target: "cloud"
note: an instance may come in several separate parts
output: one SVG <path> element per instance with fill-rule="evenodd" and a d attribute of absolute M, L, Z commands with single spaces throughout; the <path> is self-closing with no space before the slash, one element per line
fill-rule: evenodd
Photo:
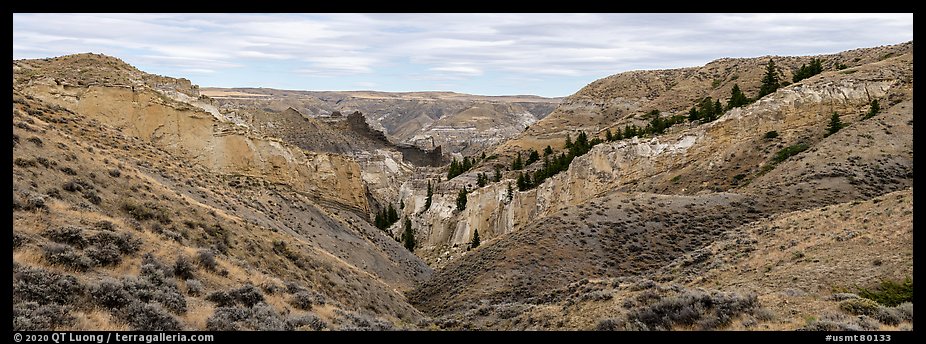
<path fill-rule="evenodd" d="M 222 75 L 245 69 L 270 69 L 289 68 L 287 72 L 330 79 L 355 76 L 373 80 L 379 85 L 406 84 L 408 80 L 441 82 L 445 80 L 468 80 L 491 87 L 489 78 L 497 77 L 515 80 L 569 78 L 569 93 L 597 78 L 627 70 L 682 67 L 702 64 L 721 57 L 744 57 L 768 55 L 802 55 L 837 52 L 848 49 L 897 43 L 913 39 L 912 13 L 806 14 L 408 14 L 17 14 L 13 15 L 13 58 L 36 58 L 91 51 L 114 55 L 140 67 Z M 546 82 L 523 82 L 522 88 L 509 93 L 530 93 L 530 89 Z M 422 89 L 439 84 L 421 84 Z"/>

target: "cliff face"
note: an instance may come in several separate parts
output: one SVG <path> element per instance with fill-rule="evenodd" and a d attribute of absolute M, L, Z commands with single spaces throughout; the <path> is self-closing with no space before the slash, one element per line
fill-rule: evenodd
<path fill-rule="evenodd" d="M 175 101 L 150 88 L 112 85 L 73 87 L 58 84 L 49 79 L 39 79 L 22 86 L 23 93 L 76 112 L 88 115 L 104 124 L 122 129 L 127 134 L 158 144 L 180 157 L 205 166 L 219 173 L 261 176 L 273 182 L 288 184 L 304 192 L 363 211 L 368 210 L 358 163 L 334 154 L 308 152 L 284 143 L 278 139 L 256 134 L 245 127 L 226 122 L 199 108 Z"/>

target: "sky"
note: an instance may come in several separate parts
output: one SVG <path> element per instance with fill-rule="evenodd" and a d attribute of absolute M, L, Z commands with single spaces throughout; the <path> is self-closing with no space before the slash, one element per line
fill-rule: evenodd
<path fill-rule="evenodd" d="M 204 87 L 261 87 L 301 90 L 451 91 L 483 95 L 537 95 L 551 97 L 568 96 L 594 80 L 624 71 L 698 66 L 722 57 L 753 57 L 769 55 L 811 55 L 906 42 L 913 40 L 913 13 L 887 14 L 407 14 L 36 14 L 13 13 L 13 59 L 41 58 L 86 52 L 101 53 L 117 57 L 146 72 L 187 79 Z"/>

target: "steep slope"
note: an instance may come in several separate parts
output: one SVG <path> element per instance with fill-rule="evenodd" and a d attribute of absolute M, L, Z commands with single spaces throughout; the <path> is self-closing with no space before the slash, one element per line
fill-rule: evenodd
<path fill-rule="evenodd" d="M 525 224 L 569 206 L 575 206 L 613 190 L 689 195 L 709 192 L 728 191 L 766 195 L 757 199 L 781 210 L 793 210 L 877 195 L 909 187 L 912 180 L 912 54 L 906 54 L 842 71 L 827 72 L 782 89 L 748 106 L 733 109 L 717 120 L 706 124 L 683 126 L 658 137 L 646 139 L 635 138 L 597 145 L 588 153 L 574 160 L 568 170 L 550 178 L 534 190 L 513 193 L 510 202 L 507 196 L 508 183 L 515 184 L 513 172 L 505 173 L 502 181 L 471 191 L 464 212 L 453 212 L 455 191 L 468 184 L 474 186 L 477 172 L 491 172 L 490 167 L 482 167 L 443 183 L 437 189 L 450 191 L 451 195 L 435 195 L 433 209 L 415 218 L 436 246 L 464 245 L 478 228 L 483 239 L 510 232 Z M 402 190 L 409 198 L 404 202 L 419 211 L 424 199 L 420 181 Z M 804 143 L 809 150 L 777 165 L 772 160 L 781 149 Z M 824 137 L 832 112 L 840 113 L 846 128 L 832 136 Z M 860 120 L 875 98 L 882 103 L 882 114 L 868 120 Z M 770 130 L 779 133 L 775 139 L 764 138 Z M 493 159 L 484 165 L 501 164 Z M 879 178 L 862 178 L 873 173 Z M 528 171 L 538 168 L 535 163 Z"/>
<path fill-rule="evenodd" d="M 145 83 L 153 78 L 196 100 L 196 87 L 183 88 L 184 82 L 146 75 L 116 59 L 82 53 L 53 59 L 14 61 L 13 122 L 14 329 L 269 329 L 380 328 L 416 322 L 423 315 L 407 303 L 401 292 L 428 277 L 431 270 L 416 257 L 366 222 L 368 204 L 358 164 L 343 156 L 305 151 L 231 122 Z"/>
<path fill-rule="evenodd" d="M 768 328 L 796 328 L 805 325 L 789 311 L 772 323 L 763 305 L 781 300 L 762 293 L 777 288 L 784 293 L 786 273 L 764 290 L 744 278 L 714 282 L 708 279 L 686 286 L 659 285 L 648 297 L 639 292 L 655 285 L 618 293 L 619 285 L 637 283 L 658 269 L 661 281 L 683 280 L 681 276 L 698 276 L 703 270 L 684 270 L 709 258 L 702 249 L 720 239 L 725 230 L 741 232 L 780 221 L 774 216 L 790 211 L 788 226 L 801 232 L 788 238 L 806 237 L 815 222 L 806 220 L 828 210 L 824 206 L 838 204 L 845 223 L 868 220 L 868 226 L 883 226 L 893 234 L 883 239 L 898 250 L 876 254 L 897 263 L 871 272 L 875 277 L 861 281 L 868 285 L 881 278 L 898 279 L 912 271 L 912 260 L 906 259 L 912 223 L 868 215 L 859 204 L 893 191 L 910 190 L 913 181 L 912 166 L 912 53 L 904 53 L 842 71 L 828 72 L 783 88 L 753 104 L 726 112 L 720 119 L 703 125 L 677 128 L 667 134 L 648 139 L 637 138 L 596 145 L 589 153 L 575 159 L 568 169 L 529 191 L 506 193 L 510 179 L 471 191 L 464 211 L 452 211 L 454 198 L 436 194 L 430 209 L 420 215 L 419 233 L 435 238 L 435 253 L 442 259 L 434 277 L 409 294 L 418 307 L 459 327 L 650 329 L 689 328 L 708 318 L 701 328 L 755 328 L 757 318 Z M 718 313 L 709 305 L 733 301 L 742 310 L 731 314 L 690 318 L 680 323 L 660 322 L 661 313 L 677 306 Z M 471 172 L 446 182 L 437 189 L 457 189 L 474 180 Z M 834 135 L 825 135 L 831 113 L 839 113 L 845 125 Z M 821 277 L 805 284 L 819 299 L 830 296 L 820 293 L 830 287 Z M 845 325 L 870 329 L 880 323 L 895 329 L 895 317 Z M 846 250 L 826 253 L 831 262 L 856 260 L 849 245 Z M 814 303 L 800 313 L 810 315 L 833 309 L 834 303 Z M 800 144 L 808 148 L 775 162 L 782 149 Z M 475 230 L 479 231 L 483 245 L 473 251 L 464 251 Z M 613 319 L 591 309 L 618 306 L 625 308 Z M 872 100 L 879 100 L 883 108 L 874 118 L 863 118 Z M 799 265 L 792 272 L 798 275 L 815 273 L 820 265 Z M 849 265 L 826 274 L 853 269 L 853 276 L 872 269 Z M 416 210 L 421 196 L 409 186 L 410 203 Z M 898 212 L 909 207 L 909 198 L 899 197 Z M 648 196 L 656 206 L 634 204 Z M 760 253 L 754 264 L 772 256 L 769 251 Z M 846 314 L 828 316 L 828 327 Z M 553 316 L 560 307 L 568 312 L 563 319 Z M 731 324 L 732 317 L 743 317 L 744 323 Z M 770 130 L 780 133 L 776 138 L 765 138 Z M 822 251 L 826 241 L 812 243 Z M 598 281 L 587 289 L 584 280 Z M 684 289 L 704 287 L 711 292 Z M 689 261 L 669 264 L 675 258 Z M 758 300 L 747 295 L 758 291 Z M 682 314 L 666 314 L 669 320 Z M 901 310 L 883 310 L 893 314 Z"/>
<path fill-rule="evenodd" d="M 326 117 L 334 112 L 347 113 L 360 111 L 374 127 L 383 129 L 393 142 L 411 144 L 426 149 L 432 149 L 439 146 L 446 152 L 474 155 L 519 133 L 528 125 L 544 117 L 552 111 L 560 99 L 531 96 L 479 96 L 448 92 L 419 92 L 395 93 L 364 91 L 342 92 L 321 92 L 242 88 L 229 89 L 206 88 L 201 92 L 216 100 L 219 107 L 228 111 L 251 112 L 258 110 L 269 112 L 281 112 L 290 107 L 310 117 Z M 475 119 L 474 115 L 489 121 Z"/>

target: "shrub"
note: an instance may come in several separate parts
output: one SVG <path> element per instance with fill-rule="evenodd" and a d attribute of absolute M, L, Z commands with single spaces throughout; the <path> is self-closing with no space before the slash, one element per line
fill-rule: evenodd
<path fill-rule="evenodd" d="M 913 322 L 913 304 L 910 302 L 905 302 L 893 308 L 898 310 L 899 314 L 904 321 Z"/>
<path fill-rule="evenodd" d="M 217 264 L 215 257 L 213 252 L 209 250 L 199 250 L 197 254 L 197 259 L 200 266 L 209 271 L 215 271 Z"/>
<path fill-rule="evenodd" d="M 145 221 L 153 219 L 165 224 L 172 222 L 167 212 L 156 204 L 152 202 L 146 202 L 140 205 L 126 201 L 122 206 L 123 211 L 124 211 L 133 218 L 138 221 Z"/>
<path fill-rule="evenodd" d="M 326 301 L 324 296 L 314 291 L 301 291 L 294 294 L 289 303 L 295 307 L 299 309 L 306 310 L 311 310 L 314 305 L 324 305 Z"/>
<path fill-rule="evenodd" d="M 774 131 L 770 131 L 764 134 L 764 139 L 768 139 L 767 140 L 778 138 L 779 134 L 778 132 L 773 130 Z"/>
<path fill-rule="evenodd" d="M 124 307 L 121 313 L 121 318 L 133 326 L 134 330 L 145 331 L 176 331 L 183 330 L 180 323 L 174 316 L 164 311 L 158 304 L 149 304 L 135 301 Z"/>
<path fill-rule="evenodd" d="M 96 191 L 87 189 L 89 190 L 84 190 L 82 193 L 83 197 L 93 204 L 97 205 L 101 204 L 102 200 L 102 199 L 96 192 Z"/>
<path fill-rule="evenodd" d="M 306 329 L 316 331 L 320 331 L 326 328 L 327 324 L 317 316 L 313 314 L 305 314 L 300 316 L 294 317 L 286 320 L 288 328 L 293 330 Z"/>
<path fill-rule="evenodd" d="M 85 254 L 92 260 L 96 266 L 106 266 L 115 265 L 121 262 L 122 258 L 119 248 L 112 244 L 108 244 L 104 246 L 92 246 L 85 250 Z"/>
<path fill-rule="evenodd" d="M 246 284 L 246 285 L 238 289 L 232 291 L 228 294 L 238 301 L 246 306 L 251 307 L 259 303 L 264 301 L 264 297 L 257 288 L 250 284 Z"/>
<path fill-rule="evenodd" d="M 83 234 L 83 229 L 71 226 L 62 227 L 53 229 L 48 229 L 42 232 L 41 235 L 57 243 L 66 244 L 80 248 L 82 248 L 88 244 L 88 241 Z"/>
<path fill-rule="evenodd" d="M 13 306 L 13 314 L 12 327 L 13 331 L 50 331 L 62 326 L 67 326 L 73 324 L 76 319 L 70 313 L 69 307 L 55 304 L 41 304 L 34 302 L 26 302 L 17 304 Z"/>
<path fill-rule="evenodd" d="M 42 147 L 43 146 L 43 142 L 40 138 L 36 137 L 31 137 L 27 139 L 27 141 L 32 143 L 36 146 L 38 147 Z"/>
<path fill-rule="evenodd" d="M 24 243 L 28 242 L 29 240 L 26 236 L 14 230 L 13 233 L 12 245 L 14 250 L 17 248 L 21 247 Z"/>
<path fill-rule="evenodd" d="M 607 318 L 599 321 L 595 329 L 597 331 L 611 331 L 622 330 L 624 326 L 620 320 L 612 318 Z"/>
<path fill-rule="evenodd" d="M 34 195 L 29 196 L 26 201 L 25 205 L 21 206 L 25 210 L 46 209 L 45 198 L 41 195 Z"/>
<path fill-rule="evenodd" d="M 110 278 L 106 278 L 98 284 L 92 287 L 90 291 L 90 294 L 95 303 L 108 309 L 119 309 L 129 304 L 133 297 L 125 288 L 122 282 Z"/>
<path fill-rule="evenodd" d="M 779 163 L 783 161 L 808 149 L 810 147 L 806 144 L 802 143 L 799 143 L 794 145 L 784 148 L 778 151 L 772 159 L 773 163 Z"/>
<path fill-rule="evenodd" d="M 130 233 L 116 233 L 108 231 L 103 231 L 97 233 L 89 238 L 89 242 L 97 246 L 103 246 L 114 245 L 122 254 L 132 254 L 138 251 L 141 245 L 141 240 L 138 239 Z M 111 227 L 111 223 L 105 222 L 110 224 Z"/>
<path fill-rule="evenodd" d="M 293 322 L 287 321 L 271 307 L 264 303 L 260 303 L 251 308 L 242 308 L 220 307 L 215 310 L 212 316 L 207 319 L 206 328 L 210 331 L 224 331 L 247 330 L 273 331 L 292 330 Z"/>
<path fill-rule="evenodd" d="M 194 269 L 193 264 L 190 258 L 185 255 L 180 255 L 176 260 L 173 266 L 173 272 L 174 276 L 187 280 L 188 279 L 194 279 Z"/>
<path fill-rule="evenodd" d="M 839 307 L 842 310 L 854 315 L 867 315 L 872 316 L 878 313 L 879 307 L 878 303 L 869 299 L 862 298 L 858 299 L 851 299 L 840 302 Z"/>
<path fill-rule="evenodd" d="M 96 264 L 92 259 L 91 259 L 78 252 L 69 246 L 57 244 L 50 244 L 43 247 L 44 251 L 43 257 L 50 263 L 72 268 L 78 271 L 86 271 Z"/>
<path fill-rule="evenodd" d="M 41 269 L 25 268 L 13 275 L 13 298 L 14 302 L 19 300 L 26 301 L 33 301 L 43 304 L 55 303 L 60 304 L 68 304 L 77 300 L 79 295 L 83 294 L 84 288 L 74 276 L 52 272 Z"/>
<path fill-rule="evenodd" d="M 203 286 L 201 282 L 197 280 L 193 279 L 187 279 L 186 282 L 187 294 L 193 296 L 200 296 L 203 290 Z"/>
<path fill-rule="evenodd" d="M 627 323 L 643 325 L 643 329 L 654 330 L 670 330 L 676 325 L 696 325 L 703 330 L 714 329 L 729 325 L 735 317 L 741 314 L 754 312 L 758 307 L 758 300 L 756 295 L 741 296 L 735 293 L 722 293 L 718 292 L 711 294 L 698 291 L 689 291 L 676 296 L 662 299 L 645 307 L 630 312 L 627 317 Z"/>
<path fill-rule="evenodd" d="M 117 178 L 121 176 L 121 172 L 119 169 L 113 168 L 115 169 L 111 169 L 108 171 L 109 175 L 115 178 Z"/>
<path fill-rule="evenodd" d="M 896 306 L 906 302 L 913 302 L 913 283 L 912 278 L 908 278 L 901 282 L 886 280 L 882 281 L 880 285 L 873 289 L 859 289 L 858 295 L 864 298 L 872 300 L 886 306 Z"/>
<path fill-rule="evenodd" d="M 218 291 L 210 293 L 206 296 L 206 300 L 215 303 L 217 307 L 232 307 L 236 305 L 237 301 L 228 292 L 224 291 Z"/>

